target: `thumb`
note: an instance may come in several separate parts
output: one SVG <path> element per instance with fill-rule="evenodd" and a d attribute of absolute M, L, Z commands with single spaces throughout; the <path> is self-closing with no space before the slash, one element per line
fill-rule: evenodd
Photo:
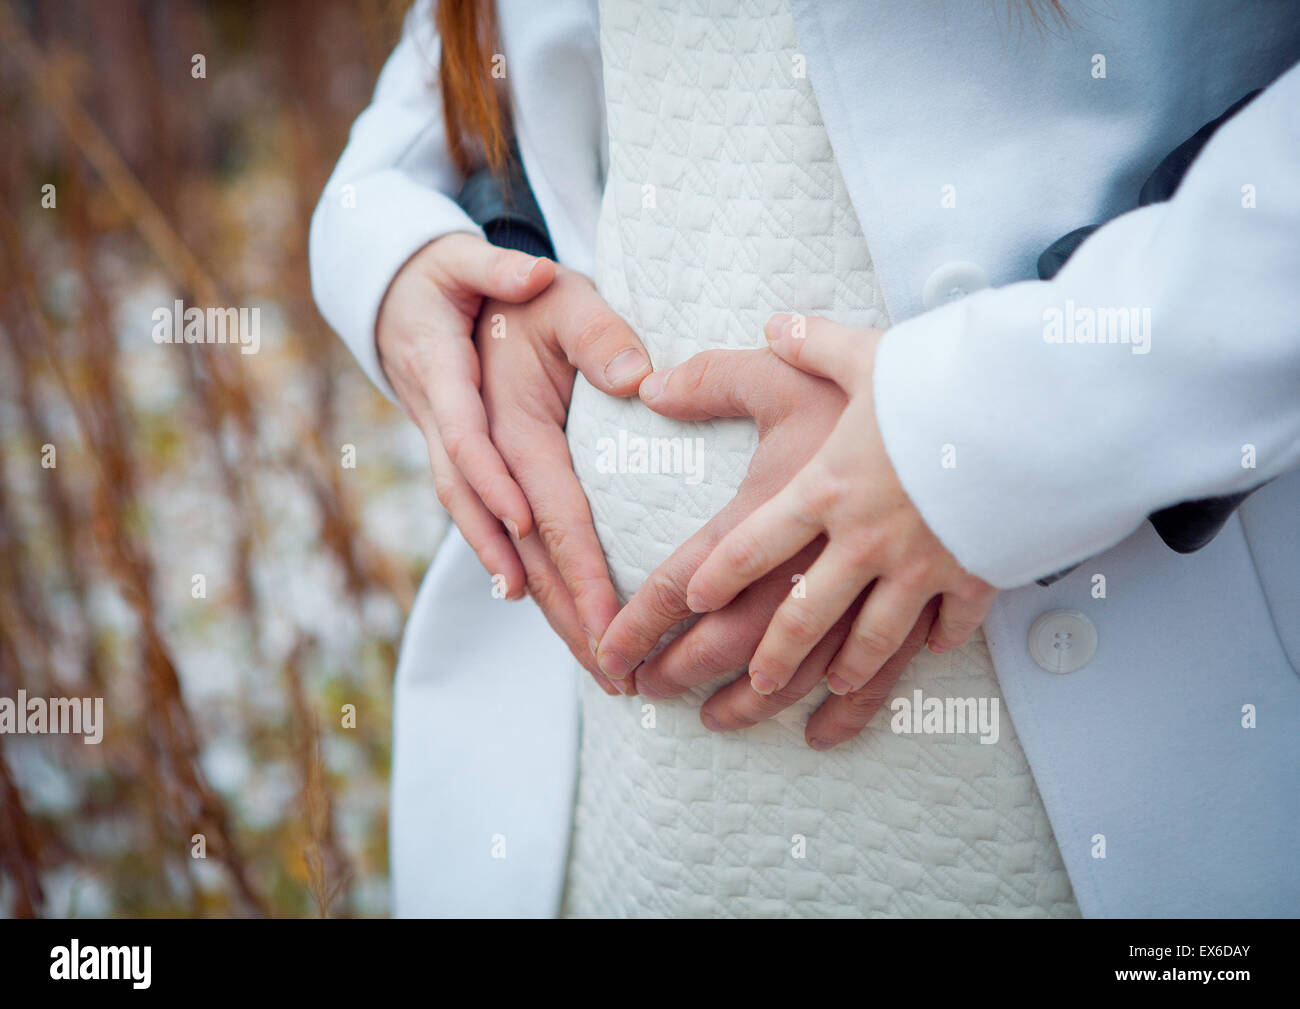
<path fill-rule="evenodd" d="M 609 308 L 593 288 L 587 287 L 577 296 L 582 301 L 555 304 L 552 322 L 557 342 L 570 364 L 577 368 L 592 385 L 603 393 L 621 398 L 632 395 L 651 369 L 650 358 L 641 341 L 627 323 L 613 310 Z"/>
<path fill-rule="evenodd" d="M 820 317 L 808 317 L 801 315 L 778 314 L 771 317 L 765 328 L 765 335 L 773 352 L 785 362 L 805 372 L 834 381 L 846 391 L 851 391 L 861 376 L 867 375 L 880 331 L 857 329 L 841 325 Z"/>
<path fill-rule="evenodd" d="M 752 417 L 761 422 L 777 400 L 772 394 L 781 377 L 773 372 L 785 366 L 765 350 L 712 350 L 698 353 L 674 368 L 654 372 L 640 385 L 639 396 L 653 411 L 667 417 L 691 421 L 730 417 Z"/>
<path fill-rule="evenodd" d="M 551 284 L 556 274 L 555 262 L 514 250 L 498 247 L 475 235 L 454 233 L 437 240 L 436 268 L 455 287 L 466 293 L 512 303 L 520 303 L 530 300 Z"/>

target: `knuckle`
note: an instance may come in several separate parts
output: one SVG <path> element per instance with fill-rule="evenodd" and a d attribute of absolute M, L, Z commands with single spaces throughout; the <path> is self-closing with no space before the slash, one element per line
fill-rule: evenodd
<path fill-rule="evenodd" d="M 447 474 L 434 470 L 434 487 L 437 500 L 444 509 L 451 511 L 455 498 L 456 485 L 454 480 Z"/>
<path fill-rule="evenodd" d="M 793 678 L 788 684 L 767 696 L 757 695 L 760 699 L 762 712 L 764 717 L 769 717 L 784 710 L 803 698 L 808 692 L 807 685 L 799 685 Z"/>
<path fill-rule="evenodd" d="M 861 570 L 873 567 L 879 555 L 879 542 L 877 538 L 865 533 L 861 533 L 848 539 L 844 547 L 849 565 L 855 570 Z"/>
<path fill-rule="evenodd" d="M 663 574 L 654 574 L 643 586 L 651 613 L 655 616 L 675 621 L 681 618 L 683 611 L 688 609 L 685 605 L 683 589 L 669 577 Z"/>
<path fill-rule="evenodd" d="M 846 708 L 851 712 L 852 724 L 855 727 L 861 724 L 863 715 L 868 715 L 880 705 L 882 698 L 879 692 L 872 689 L 871 684 L 867 685 L 857 690 L 844 695 Z"/>
<path fill-rule="evenodd" d="M 700 632 L 689 635 L 685 658 L 691 669 L 701 672 L 722 673 L 734 668 L 737 664 L 734 656 L 730 655 L 724 640 L 718 636 Z"/>
<path fill-rule="evenodd" d="M 512 251 L 505 249 L 494 249 L 491 253 L 491 258 L 489 264 L 490 275 L 499 286 L 506 287 L 513 283 L 516 279 L 518 271 L 518 255 Z"/>
<path fill-rule="evenodd" d="M 385 365 L 391 364 L 394 372 L 409 379 L 420 389 L 426 391 L 433 387 L 436 371 L 424 347 L 414 340 L 404 340 L 396 347 L 388 346 L 383 354 Z"/>
<path fill-rule="evenodd" d="M 674 369 L 674 385 L 683 396 L 690 396 L 709 386 L 721 384 L 717 372 L 719 366 L 714 352 L 706 351 L 696 355 Z"/>
<path fill-rule="evenodd" d="M 529 594 L 545 614 L 551 615 L 557 611 L 558 595 L 558 585 L 551 579 L 534 571 L 527 571 L 526 576 L 526 583 Z"/>
<path fill-rule="evenodd" d="M 896 640 L 890 632 L 874 626 L 855 628 L 852 633 L 852 639 L 856 648 L 872 656 L 887 656 L 893 654 L 901 644 L 901 640 Z"/>
<path fill-rule="evenodd" d="M 742 728 L 752 726 L 777 714 L 790 705 L 791 700 L 782 698 L 784 690 L 767 695 L 761 695 L 748 688 L 729 698 L 726 708 L 727 720 L 734 728 Z"/>
<path fill-rule="evenodd" d="M 816 615 L 806 607 L 786 604 L 777 614 L 778 631 L 798 645 L 810 646 L 821 638 L 821 630 Z"/>
<path fill-rule="evenodd" d="M 945 615 L 941 622 L 942 628 L 949 635 L 964 637 L 973 632 L 979 625 L 979 621 L 967 615 L 953 616 Z"/>
<path fill-rule="evenodd" d="M 595 575 L 572 573 L 566 581 L 576 606 L 581 610 L 585 605 L 597 603 L 604 594 L 609 583 L 606 578 Z"/>
<path fill-rule="evenodd" d="M 760 554 L 760 547 L 754 536 L 748 530 L 738 527 L 728 536 L 723 558 L 728 568 L 742 574 L 751 574 L 758 565 Z"/>
<path fill-rule="evenodd" d="M 568 349 L 573 353 L 580 355 L 590 352 L 608 338 L 615 330 L 618 323 L 617 317 L 612 310 L 606 308 L 597 310 L 587 317 L 578 328 L 572 339 L 571 345 Z"/>
<path fill-rule="evenodd" d="M 703 713 L 711 717 L 727 731 L 733 731 L 750 727 L 758 722 L 762 716 L 755 714 L 748 702 L 733 701 L 729 699 L 708 709 L 701 709 Z"/>
<path fill-rule="evenodd" d="M 554 515 L 543 514 L 534 516 L 536 530 L 551 556 L 555 557 L 561 554 L 569 537 L 569 532 L 564 522 Z"/>
<path fill-rule="evenodd" d="M 538 419 L 519 403 L 507 402 L 487 410 L 490 430 L 489 444 L 501 457 L 511 470 L 541 470 L 544 459 L 537 446 Z"/>
<path fill-rule="evenodd" d="M 826 706 L 828 725 L 826 730 L 817 734 L 839 743 L 853 737 L 864 725 L 864 710 L 857 702 L 857 693 L 852 693 L 837 697 L 831 697 Z"/>
<path fill-rule="evenodd" d="M 468 434 L 464 429 L 456 425 L 443 425 L 440 429 L 440 436 L 443 448 L 451 462 L 460 467 L 461 459 L 467 448 Z"/>
<path fill-rule="evenodd" d="M 927 564 L 913 562 L 905 564 L 894 572 L 892 578 L 898 586 L 911 593 L 917 593 L 927 588 L 933 582 L 933 572 Z"/>
<path fill-rule="evenodd" d="M 843 481 L 839 478 L 824 472 L 810 474 L 811 478 L 803 488 L 803 497 L 806 510 L 814 515 L 827 515 L 838 511 L 847 494 Z"/>

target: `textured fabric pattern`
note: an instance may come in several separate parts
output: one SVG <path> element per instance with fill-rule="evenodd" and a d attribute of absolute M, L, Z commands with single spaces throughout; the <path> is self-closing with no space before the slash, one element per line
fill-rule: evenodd
<path fill-rule="evenodd" d="M 607 698 L 583 675 L 583 732 L 577 807 L 563 913 L 578 915 L 1077 915 L 1070 887 L 1029 769 L 1004 709 L 997 744 L 982 744 L 976 734 L 896 735 L 886 709 L 856 741 L 823 755 L 805 747 L 806 716 L 828 695 L 824 686 L 780 716 L 742 734 L 712 735 L 698 721 L 698 708 L 717 683 L 669 702 Z M 675 365 L 701 349 L 761 347 L 763 322 L 774 311 L 793 310 L 863 327 L 889 324 L 866 244 L 834 159 L 810 85 L 799 73 L 794 25 L 784 0 L 705 5 L 607 0 L 601 6 L 601 32 L 610 136 L 610 171 L 600 220 L 596 282 L 605 298 L 637 330 L 658 367 Z M 669 554 L 729 501 L 744 474 L 757 437 L 747 420 L 689 424 L 660 419 L 638 403 L 604 398 L 579 378 L 570 410 L 568 442 L 620 595 L 625 600 Z M 944 656 L 921 655 L 901 678 L 896 694 L 1001 698 L 983 637 Z M 699 445 L 701 467 L 666 473 L 644 473 L 633 444 L 638 439 L 676 439 L 678 449 Z"/>

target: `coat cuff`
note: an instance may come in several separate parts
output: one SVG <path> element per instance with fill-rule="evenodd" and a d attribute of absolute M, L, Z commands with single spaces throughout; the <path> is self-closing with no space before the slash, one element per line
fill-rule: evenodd
<path fill-rule="evenodd" d="M 1091 485 L 1099 471 L 1087 451 L 1073 452 L 1060 436 L 1062 422 L 1075 405 L 1058 383 L 1069 379 L 1058 371 L 1060 354 L 1042 342 L 1041 306 L 1051 286 L 1033 282 L 975 294 L 892 327 L 880 341 L 874 366 L 873 389 L 877 423 L 887 453 L 903 487 L 929 527 L 963 567 L 1001 590 L 1026 585 L 1101 552 L 1139 526 L 1144 515 L 1124 501 L 1090 502 Z M 978 340 L 975 333 L 1000 333 L 1001 340 Z"/>
<path fill-rule="evenodd" d="M 343 339 L 368 377 L 392 403 L 398 401 L 380 366 L 375 340 L 378 312 L 391 281 L 410 258 L 428 243 L 448 233 L 464 232 L 482 236 L 481 229 L 448 197 L 417 183 L 399 170 L 390 168 L 352 183 L 335 184 L 324 194 L 313 216 L 310 239 L 313 294 L 324 318 Z M 326 285 L 325 278 L 348 278 L 345 285 Z"/>

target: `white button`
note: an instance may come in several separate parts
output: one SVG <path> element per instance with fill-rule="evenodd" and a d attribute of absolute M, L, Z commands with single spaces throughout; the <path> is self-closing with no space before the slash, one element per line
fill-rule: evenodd
<path fill-rule="evenodd" d="M 926 281 L 922 293 L 923 305 L 927 311 L 960 299 L 973 292 L 988 287 L 988 278 L 984 271 L 976 264 L 964 261 L 957 261 L 944 264 L 935 270 Z"/>
<path fill-rule="evenodd" d="M 1029 631 L 1028 650 L 1038 665 L 1046 671 L 1056 673 L 1071 673 L 1085 666 L 1095 654 L 1098 642 L 1098 630 L 1088 617 L 1075 610 L 1059 609 L 1043 613 L 1035 621 Z"/>

